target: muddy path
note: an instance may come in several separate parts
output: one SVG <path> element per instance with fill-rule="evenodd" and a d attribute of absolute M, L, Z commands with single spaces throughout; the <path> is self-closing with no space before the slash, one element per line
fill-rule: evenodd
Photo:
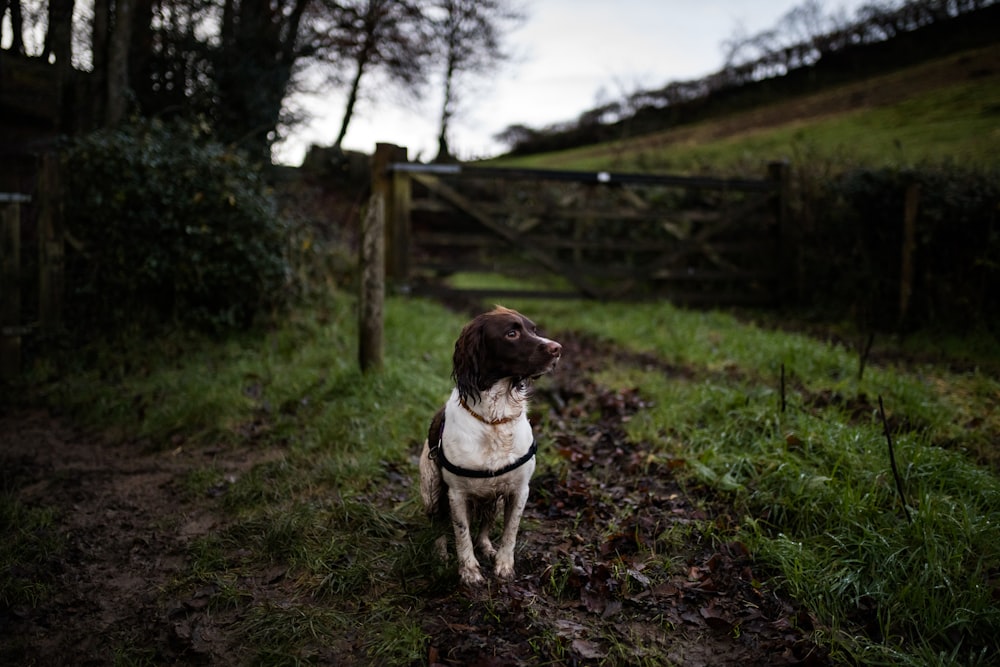
<path fill-rule="evenodd" d="M 542 656 L 550 663 L 567 665 L 661 661 L 682 665 L 830 664 L 825 652 L 809 639 L 814 620 L 805 610 L 773 589 L 744 544 L 732 538 L 736 517 L 710 489 L 680 482 L 676 473 L 683 462 L 663 461 L 626 437 L 623 424 L 645 406 L 640 390 L 612 392 L 589 380 L 595 369 L 613 359 L 617 363 L 658 364 L 654 358 L 628 358 L 592 339 L 564 334 L 565 363 L 538 392 L 535 411 L 544 415 L 550 446 L 567 465 L 541 469 L 535 478 L 519 541 L 516 579 L 471 591 L 459 586 L 428 592 L 419 616 L 429 639 L 423 663 L 457 665 L 532 665 Z M 116 444 L 98 434 L 84 432 L 44 410 L 20 409 L 0 416 L 2 487 L 24 506 L 55 508 L 54 526 L 65 548 L 19 567 L 18 576 L 51 584 L 53 593 L 34 605 L 0 606 L 0 664 L 114 664 L 116 646 L 150 646 L 161 664 L 241 664 L 239 624 L 209 615 L 208 592 L 174 599 L 172 583 L 187 571 L 191 541 L 226 524 L 215 503 L 186 489 L 185 479 L 208 464 L 236 477 L 262 461 L 260 451 L 249 448 L 176 448 L 145 452 L 135 443 Z M 357 646 L 343 645 L 314 656 L 316 664 L 368 663 Z M 259 572 L 259 581 L 269 581 L 273 573 Z M 663 373 L 686 372 L 664 366 Z"/>
<path fill-rule="evenodd" d="M 168 659 L 186 652 L 190 631 L 173 619 L 184 603 L 167 600 L 164 594 L 172 580 L 186 570 L 189 541 L 216 528 L 223 520 L 183 490 L 186 475 L 206 465 L 218 465 L 236 476 L 261 460 L 245 451 L 205 449 L 190 452 L 182 448 L 145 453 L 134 443 L 114 444 L 99 434 L 83 432 L 45 410 L 18 410 L 0 416 L 0 466 L 5 493 L 11 491 L 22 506 L 53 508 L 61 551 L 18 566 L 17 576 L 50 585 L 53 592 L 36 605 L 0 605 L 0 663 L 28 665 L 93 665 L 114 663 L 114 646 L 161 646 L 160 655 Z"/>
<path fill-rule="evenodd" d="M 461 590 L 429 601 L 424 628 L 432 638 L 428 659 L 431 664 L 532 665 L 540 652 L 556 664 L 611 664 L 740 665 L 830 665 L 827 653 L 808 638 L 815 622 L 806 610 L 772 589 L 744 544 L 729 537 L 737 520 L 709 488 L 679 482 L 676 473 L 683 461 L 661 461 L 638 443 L 629 442 L 622 425 L 645 406 L 639 390 L 613 392 L 594 384 L 588 377 L 607 360 L 658 367 L 665 373 L 688 374 L 647 355 L 627 356 L 588 337 L 560 334 L 565 362 L 535 399 L 548 404 L 552 446 L 568 464 L 559 471 L 536 473 L 519 543 L 517 579 L 479 591 Z"/>

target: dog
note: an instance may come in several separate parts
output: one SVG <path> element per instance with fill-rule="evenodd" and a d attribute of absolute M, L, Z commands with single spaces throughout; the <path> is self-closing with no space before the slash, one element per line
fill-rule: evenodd
<path fill-rule="evenodd" d="M 514 546 L 529 490 L 529 481 L 535 469 L 536 445 L 527 415 L 531 382 L 554 369 L 561 357 L 562 344 L 539 335 L 535 323 L 517 311 L 498 306 L 466 323 L 455 344 L 452 375 L 455 385 L 445 405 L 433 417 L 419 462 L 421 495 L 427 515 L 436 523 L 450 519 L 453 527 L 460 580 L 470 587 L 484 582 L 472 541 L 473 520 L 479 521 L 476 545 L 482 554 L 494 558 L 494 572 L 499 579 L 510 579 L 514 573 Z M 488 535 L 501 506 L 504 513 L 503 533 L 495 549 Z M 446 536 L 438 539 L 438 551 L 446 557 Z"/>

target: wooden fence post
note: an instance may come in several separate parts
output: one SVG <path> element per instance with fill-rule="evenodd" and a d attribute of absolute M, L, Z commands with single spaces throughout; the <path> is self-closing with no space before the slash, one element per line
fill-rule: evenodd
<path fill-rule="evenodd" d="M 385 185 L 386 223 L 386 245 L 388 274 L 392 281 L 398 285 L 404 285 L 409 281 L 411 230 L 410 221 L 411 199 L 411 179 L 407 174 L 396 172 L 387 175 L 383 169 L 382 177 L 386 179 Z M 384 143 L 386 165 L 393 163 L 407 161 L 407 148 Z"/>
<path fill-rule="evenodd" d="M 379 143 L 372 160 L 371 195 L 361 222 L 360 239 L 359 350 L 359 362 L 362 372 L 380 369 L 383 363 L 383 338 L 385 282 L 385 210 L 391 184 L 386 168 L 391 161 L 394 145 Z"/>
<path fill-rule="evenodd" d="M 784 305 L 792 296 L 797 301 L 801 285 L 798 259 L 800 239 L 797 234 L 793 237 L 790 222 L 789 206 L 790 202 L 790 182 L 791 170 L 787 161 L 776 161 L 768 164 L 766 177 L 774 183 L 775 191 L 774 211 L 776 220 L 777 248 L 778 255 L 777 264 L 779 268 L 778 283 L 778 303 Z"/>
<path fill-rule="evenodd" d="M 21 337 L 20 332 L 21 289 L 20 274 L 20 204 L 16 203 L 0 204 L 0 379 L 11 379 L 20 372 Z"/>
<path fill-rule="evenodd" d="M 897 326 L 901 328 L 907 315 L 912 294 L 914 266 L 914 255 L 916 243 L 915 227 L 920 195 L 920 184 L 913 183 L 907 189 L 905 193 L 900 283 L 898 322 Z"/>
<path fill-rule="evenodd" d="M 65 241 L 61 202 L 58 155 L 50 152 L 42 156 L 39 179 L 38 238 L 39 266 L 39 324 L 42 334 L 51 334 L 61 328 L 65 282 L 64 273 L 64 247 Z"/>

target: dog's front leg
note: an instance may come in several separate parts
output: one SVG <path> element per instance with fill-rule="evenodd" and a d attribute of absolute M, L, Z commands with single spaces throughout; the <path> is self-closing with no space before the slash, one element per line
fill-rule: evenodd
<path fill-rule="evenodd" d="M 491 558 L 495 557 L 497 552 L 490 539 L 490 532 L 494 526 L 499 507 L 503 505 L 502 498 L 485 500 L 481 505 L 480 514 L 481 522 L 477 539 L 475 543 L 481 554 L 485 555 Z"/>
<path fill-rule="evenodd" d="M 521 489 L 505 498 L 504 507 L 504 525 L 495 563 L 495 573 L 499 578 L 508 579 L 514 576 L 514 549 L 520 522 L 528 495 L 528 488 L 526 484 Z"/>
<path fill-rule="evenodd" d="M 474 553 L 469 521 L 469 504 L 465 494 L 453 488 L 449 488 L 448 494 L 452 523 L 454 528 L 456 551 L 459 564 L 459 574 L 462 582 L 468 585 L 482 584 L 484 580 L 480 571 L 480 567 Z"/>

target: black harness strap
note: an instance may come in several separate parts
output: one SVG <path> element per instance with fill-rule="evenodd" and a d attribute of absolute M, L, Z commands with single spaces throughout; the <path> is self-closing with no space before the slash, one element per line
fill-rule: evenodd
<path fill-rule="evenodd" d="M 435 444 L 430 446 L 430 452 L 442 467 L 457 476 L 473 478 L 495 478 L 516 470 L 534 457 L 537 451 L 537 443 L 534 439 L 528 451 L 517 460 L 497 470 L 479 470 L 464 468 L 451 463 L 445 456 L 443 447 L 444 418 L 442 414 L 439 434 Z"/>

